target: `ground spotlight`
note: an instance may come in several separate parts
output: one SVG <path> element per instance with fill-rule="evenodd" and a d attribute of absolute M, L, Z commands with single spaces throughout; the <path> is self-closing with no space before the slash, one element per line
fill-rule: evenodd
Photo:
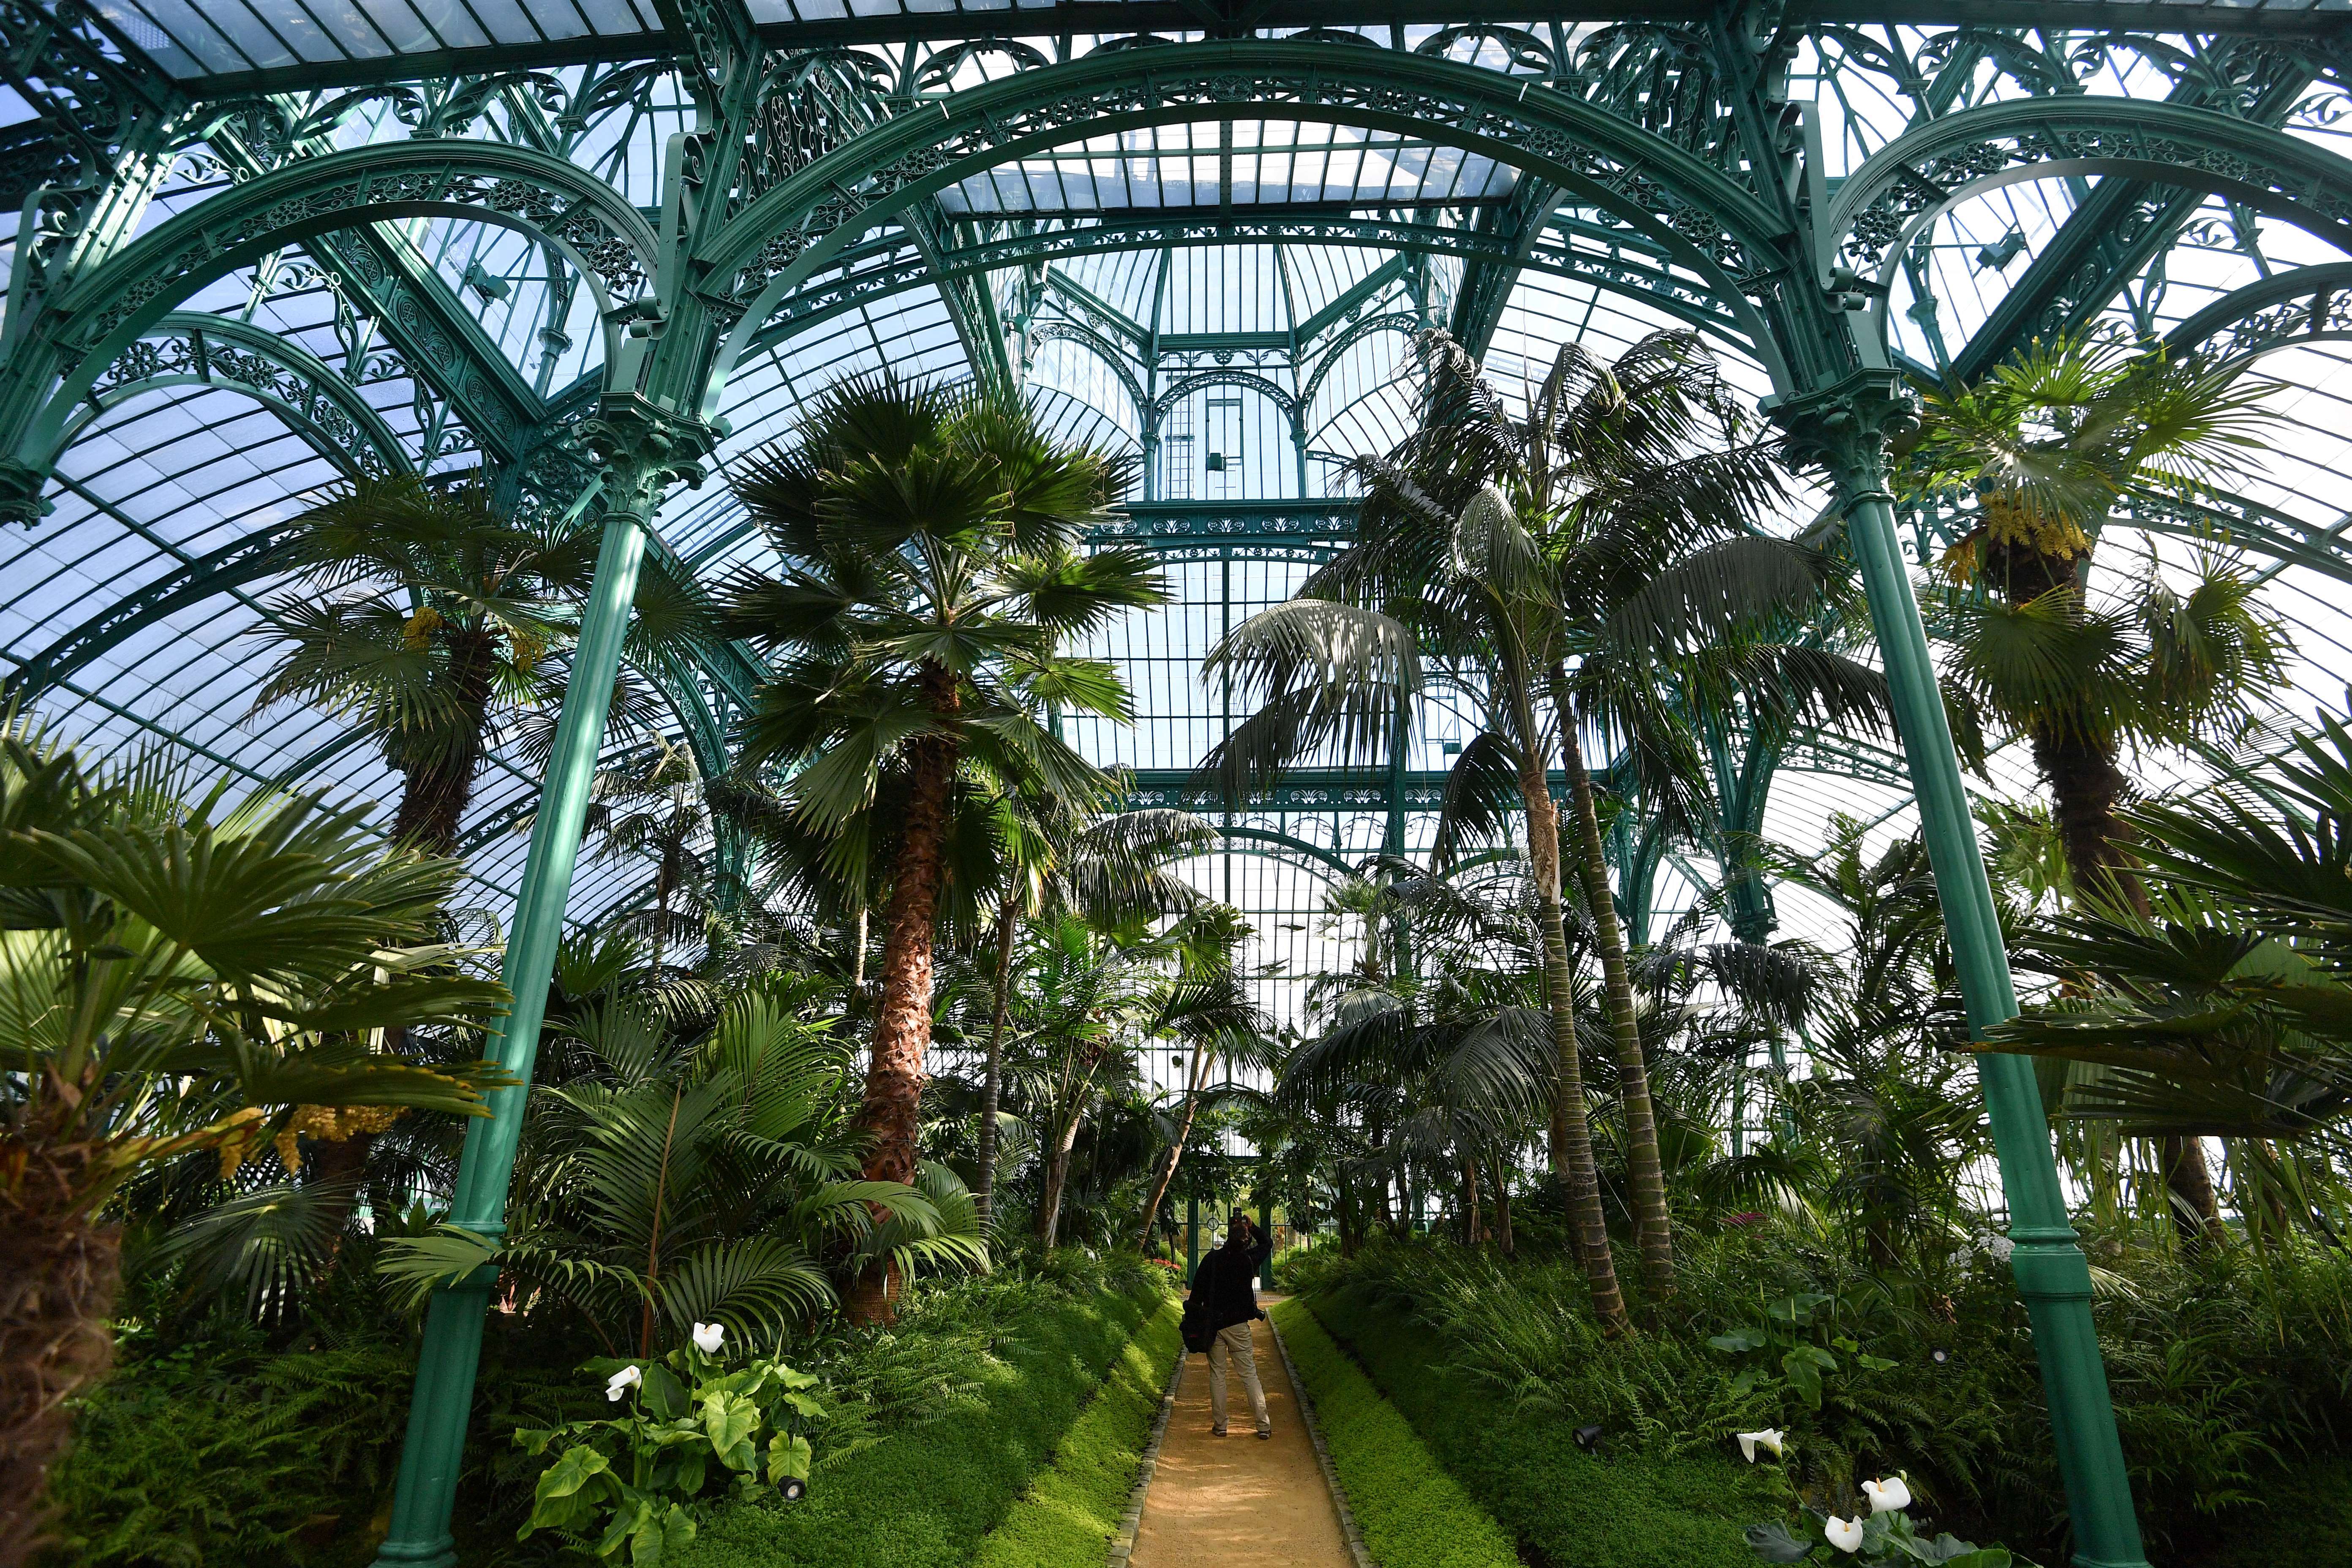
<path fill-rule="evenodd" d="M 1596 1424 L 1578 1427 L 1573 1434 L 1575 1441 L 1580 1448 L 1588 1452 L 1596 1452 L 1604 1430 L 1602 1426 Z"/>

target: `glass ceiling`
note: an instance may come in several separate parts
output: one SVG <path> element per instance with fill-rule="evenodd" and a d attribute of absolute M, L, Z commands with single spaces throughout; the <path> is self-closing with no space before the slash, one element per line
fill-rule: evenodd
<path fill-rule="evenodd" d="M 1336 230 L 1340 220 L 1414 227 L 1439 239 L 1495 224 L 1516 191 L 1513 171 L 1445 142 L 1257 115 L 1104 135 L 994 168 L 940 193 L 933 232 L 882 230 L 803 290 L 814 301 L 851 272 L 908 265 L 923 246 L 976 247 L 1053 233 L 1074 241 L 1060 254 L 984 268 L 963 297 L 917 269 L 892 290 L 811 309 L 768 332 L 726 385 L 721 466 L 793 431 L 805 400 L 842 374 L 877 367 L 945 378 L 971 375 L 974 333 L 996 332 L 1028 395 L 1070 435 L 1148 455 L 1134 503 L 1209 510 L 1332 498 L 1338 463 L 1397 441 L 1414 415 L 1409 332 L 1447 321 L 1472 273 L 1460 256 Z M 140 391 L 91 414 L 61 461 L 38 524 L 0 532 L 0 651 L 23 668 L 79 626 L 283 521 L 349 467 L 350 450 L 242 389 L 179 384 Z M 278 586 L 267 578 L 236 583 L 153 618 L 40 692 L 37 709 L 66 731 L 175 749 L 194 771 L 387 803 L 397 784 L 373 749 L 303 707 L 253 710 L 257 626 Z M 419 53 L 654 35 L 664 22 L 641 0 L 100 1 L 100 14 L 175 79 Z M 1310 568 L 1310 551 L 1249 551 L 1194 538 L 1168 552 L 1175 603 L 1109 627 L 1095 650 L 1122 667 L 1141 710 L 1132 729 L 1079 721 L 1069 731 L 1093 756 L 1160 776 L 1187 771 L 1240 715 L 1198 675 L 1201 652 L 1239 619 L 1286 596 Z M 318 246 L 291 248 L 214 283 L 181 309 L 265 330 L 330 370 L 421 472 L 456 472 L 485 458 L 463 410 Z M 365 239 L 434 284 L 526 412 L 596 385 L 604 368 L 593 298 L 560 258 L 505 229 L 437 216 L 375 226 Z M 1276 1015 L 1297 1020 L 1299 978 L 1345 959 L 1357 935 L 1320 912 L 1333 877 L 1386 843 L 1424 848 L 1433 819 L 1370 804 L 1235 813 L 1234 847 L 1191 868 L 1202 886 L 1250 915 Z M 1954 207 L 1897 273 L 1888 311 L 1895 350 L 1925 374 L 1950 364 L 2099 187 L 2056 178 L 2018 183 Z M 1487 372 L 1509 395 L 1571 341 L 1603 355 L 1688 316 L 1637 280 L 1672 268 L 1571 204 L 1532 237 L 1493 325 Z M 454 133 L 515 142 L 566 155 L 657 213 L 664 144 L 692 123 L 689 93 L 666 70 L 597 98 L 611 70 L 578 62 L 543 68 L 552 87 L 496 92 Z M 2243 490 L 2315 533 L 2352 528 L 2352 349 L 2324 342 L 2272 354 L 2261 366 L 2296 433 Z M 2339 258 L 2302 231 L 2213 199 L 2138 271 L 2107 314 L 2158 334 L 2250 280 Z M 1830 178 L 1848 173 L 1921 114 L 1920 82 L 1887 67 L 1891 49 L 1915 60 L 1933 28 L 1821 29 L 1798 52 L 1791 96 L 1815 103 Z M 1889 759 L 1799 755 L 1773 784 L 1766 836 L 1800 850 L 1819 847 L 1834 816 L 1907 833 L 1913 810 Z M 2269 603 L 2294 626 L 2299 663 L 2284 717 L 2344 706 L 2352 667 L 2346 578 L 2298 564 L 2267 567 Z M 486 768 L 466 829 L 475 900 L 503 921 L 520 874 L 537 778 L 509 735 Z M 2074 61 L 2087 92 L 2160 100 L 2195 79 L 2189 38 L 2162 49 L 2061 37 L 2067 3 L 2039 7 L 2052 29 L 2011 47 Z M 957 53 L 949 42 L 864 45 L 880 79 L 945 93 L 1108 41 L 1042 36 Z M 670 496 L 656 525 L 667 545 L 711 579 L 762 552 L 721 483 Z M 1029 26 L 1017 7 L 761 3 L 751 13 L 770 36 L 804 22 L 971 16 L 971 36 Z M 414 136 L 419 110 L 397 94 L 357 92 L 320 121 L 317 147 L 365 147 Z M 1366 26 L 1363 37 L 1528 75 L 1527 56 L 1479 28 Z M 142 230 L 241 178 L 233 155 L 199 143 L 176 155 Z M 1435 689 L 1425 701 L 1407 768 L 1442 770 L 1476 693 Z M 583 861 L 571 911 L 582 922 L 645 896 L 644 865 Z M 2179 568 L 2189 544 L 2126 531 L 2101 544 L 2100 582 Z M 1692 906 L 1720 871 L 1701 850 L 1681 849 L 1660 870 L 1652 930 Z M 2284 120 L 2289 133 L 2342 151 L 2344 94 L 2317 76 Z M 2011 55 L 1987 48 L 1946 102 L 1997 101 L 2030 91 Z M 1797 889 L 1777 890 L 1780 935 L 1834 942 L 1833 912 Z M 1738 383 L 1759 399 L 1769 388 L 1757 361 L 1719 321 L 1709 326 Z M 1973 787 L 2031 796 L 2031 763 L 2012 749 Z M 1166 216 L 1261 223 L 1250 234 L 1158 236 L 1149 223 Z M 2151 787 L 2196 782 L 2204 763 L 2167 755 L 2134 764 Z M 2229 8 L 2242 19 L 2352 10 L 2352 0 Z M 1600 27 L 1535 27 L 1560 59 Z M 20 82 L 0 106 L 21 120 L 39 110 Z M 1794 496 L 1780 523 L 1811 520 L 1820 498 Z M 287 100 L 303 113 L 336 96 L 320 89 Z"/>

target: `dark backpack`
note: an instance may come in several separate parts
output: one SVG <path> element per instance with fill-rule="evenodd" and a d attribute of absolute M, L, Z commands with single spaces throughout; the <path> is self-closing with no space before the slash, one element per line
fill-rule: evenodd
<path fill-rule="evenodd" d="M 1196 1291 L 1187 1301 L 1183 1310 L 1180 1326 L 1183 1344 L 1187 1353 L 1207 1353 L 1214 1342 L 1214 1332 L 1208 1325 L 1207 1302 L 1203 1294 Z"/>

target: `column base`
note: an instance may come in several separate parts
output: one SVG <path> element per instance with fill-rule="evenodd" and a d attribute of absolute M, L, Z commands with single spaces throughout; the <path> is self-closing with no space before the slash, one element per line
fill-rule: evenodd
<path fill-rule="evenodd" d="M 436 1542 L 387 1542 L 380 1548 L 373 1561 L 377 1568 L 458 1568 L 453 1536 L 444 1535 Z M 2087 1565 L 2087 1568 L 2104 1568 L 2104 1565 Z"/>

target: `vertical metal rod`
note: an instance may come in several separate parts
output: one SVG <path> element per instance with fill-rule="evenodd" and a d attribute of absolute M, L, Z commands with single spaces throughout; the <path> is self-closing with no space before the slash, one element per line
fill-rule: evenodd
<path fill-rule="evenodd" d="M 588 801 L 645 550 L 645 519 L 624 510 L 607 517 L 501 972 L 512 1005 L 488 1043 L 489 1054 L 517 1082 L 489 1096 L 489 1116 L 469 1123 L 448 1223 L 493 1241 L 504 1235 L 503 1214 Z M 375 1558 L 376 1563 L 454 1568 L 457 1561 L 450 1528 L 494 1268 L 487 1267 L 436 1294 L 428 1311 L 387 1539 Z"/>
<path fill-rule="evenodd" d="M 2074 1531 L 2076 1568 L 2147 1568 L 2093 1317 L 2090 1273 L 2070 1222 L 2032 1064 L 2021 1055 L 1983 1054 L 1977 1060 L 2009 1211 L 2012 1268 L 2031 1321 Z M 1973 1038 L 2020 1012 L 1996 910 L 1921 621 L 1908 579 L 1874 440 L 1861 460 L 1842 467 L 1837 476 L 1850 543 L 1860 563 Z"/>
<path fill-rule="evenodd" d="M 1187 1198 L 1187 1258 L 1186 1279 L 1188 1284 L 1198 1270 L 1200 1252 L 1200 1215 L 1198 1196 L 1194 1195 Z"/>

